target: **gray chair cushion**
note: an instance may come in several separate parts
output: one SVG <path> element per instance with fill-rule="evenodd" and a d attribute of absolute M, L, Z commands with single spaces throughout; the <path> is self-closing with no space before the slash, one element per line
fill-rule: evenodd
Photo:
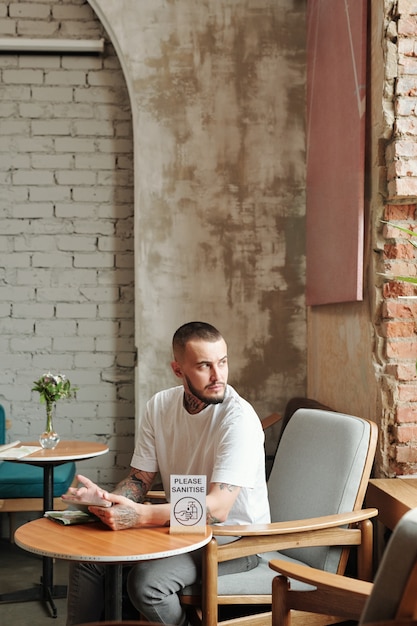
<path fill-rule="evenodd" d="M 288 562 L 300 562 L 277 551 L 275 552 L 262 553 L 259 565 L 254 569 L 247 572 L 236 573 L 232 575 L 219 576 L 218 581 L 218 595 L 239 595 L 246 592 L 250 594 L 260 595 L 264 594 L 266 595 L 271 594 L 272 584 L 273 579 L 278 574 L 270 568 L 268 562 L 274 559 L 282 559 Z M 313 586 L 297 581 L 292 581 L 291 588 L 295 590 L 305 591 L 314 589 Z"/>
<path fill-rule="evenodd" d="M 246 594 L 267 595 L 271 594 L 272 582 L 273 578 L 277 575 L 268 565 L 269 561 L 278 558 L 289 562 L 298 563 L 299 561 L 286 556 L 279 552 L 275 551 L 261 554 L 260 562 L 257 567 L 249 571 L 219 576 L 218 581 L 218 595 L 237 595 Z M 184 588 L 182 592 L 184 596 L 193 595 L 199 595 L 201 592 L 201 588 L 198 584 Z M 305 591 L 314 589 L 313 586 L 297 581 L 293 581 L 292 589 Z"/>

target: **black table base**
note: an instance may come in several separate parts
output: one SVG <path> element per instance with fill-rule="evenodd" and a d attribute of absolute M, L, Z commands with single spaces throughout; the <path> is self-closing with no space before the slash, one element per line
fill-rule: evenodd
<path fill-rule="evenodd" d="M 41 579 L 40 584 L 28 589 L 8 593 L 4 594 L 0 594 L 0 604 L 36 601 L 44 602 L 48 606 L 50 614 L 52 618 L 57 618 L 57 608 L 53 600 L 67 598 L 67 585 L 55 585 L 51 587 L 45 587 Z"/>

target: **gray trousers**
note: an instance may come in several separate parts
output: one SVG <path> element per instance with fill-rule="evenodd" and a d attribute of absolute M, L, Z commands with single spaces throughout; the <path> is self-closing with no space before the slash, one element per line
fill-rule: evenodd
<path fill-rule="evenodd" d="M 180 555 L 156 560 L 144 561 L 128 567 L 127 589 L 131 602 L 142 615 L 150 621 L 166 624 L 187 626 L 186 613 L 179 600 L 179 592 L 186 587 L 200 582 L 202 550 Z M 77 563 L 71 562 L 67 606 L 67 626 L 97 621 L 103 618 L 104 596 L 104 581 L 105 567 L 96 563 Z M 219 575 L 247 571 L 258 565 L 258 557 L 250 556 L 219 564 Z"/>

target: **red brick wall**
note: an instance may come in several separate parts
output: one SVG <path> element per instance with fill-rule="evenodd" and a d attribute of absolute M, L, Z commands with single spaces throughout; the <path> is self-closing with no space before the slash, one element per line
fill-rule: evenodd
<path fill-rule="evenodd" d="M 417 472 L 417 374 L 416 370 L 417 348 L 417 289 L 412 284 L 393 279 L 383 283 L 383 301 L 381 313 L 381 334 L 385 340 L 385 353 L 386 365 L 383 385 L 388 406 L 391 410 L 391 419 L 388 423 L 386 436 L 388 445 L 390 470 L 396 474 L 408 474 Z M 412 237 L 392 226 L 386 224 L 383 229 L 386 240 L 384 247 L 384 264 L 385 274 L 391 276 L 415 276 L 417 267 L 415 260 L 415 249 L 411 242 Z M 407 228 L 417 228 L 415 224 L 416 204 L 399 205 L 389 204 L 385 208 L 384 219 Z"/>
<path fill-rule="evenodd" d="M 417 243 L 417 115 L 417 57 L 416 53 L 417 35 L 417 3 L 409 0 L 386 3 L 386 39 L 385 94 L 390 94 L 392 115 L 391 132 L 385 153 L 385 161 L 387 177 L 387 196 L 382 219 L 416 231 L 416 239 L 388 224 L 383 226 L 384 242 L 383 255 L 384 275 L 417 277 L 416 250 L 412 242 Z M 385 368 L 382 383 L 385 400 L 385 444 L 389 471 L 395 475 L 417 473 L 417 289 L 412 284 L 394 279 L 383 282 L 382 291 L 381 324 L 380 332 L 385 343 Z"/>

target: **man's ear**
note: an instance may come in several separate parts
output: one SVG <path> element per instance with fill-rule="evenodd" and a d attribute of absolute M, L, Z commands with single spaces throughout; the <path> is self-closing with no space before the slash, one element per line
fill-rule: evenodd
<path fill-rule="evenodd" d="M 172 361 L 171 363 L 171 367 L 176 377 L 181 378 L 182 378 L 182 371 L 180 366 L 178 362 L 176 361 Z"/>

